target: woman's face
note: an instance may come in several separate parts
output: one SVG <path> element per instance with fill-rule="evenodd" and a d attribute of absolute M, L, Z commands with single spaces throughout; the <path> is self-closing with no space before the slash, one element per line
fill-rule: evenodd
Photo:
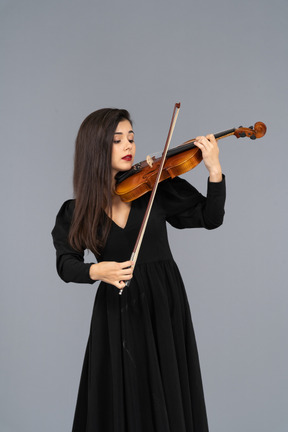
<path fill-rule="evenodd" d="M 125 171 L 131 169 L 134 160 L 135 152 L 134 134 L 131 123 L 127 120 L 122 120 L 118 125 L 115 132 L 113 141 L 111 162 L 113 179 L 118 171 Z"/>

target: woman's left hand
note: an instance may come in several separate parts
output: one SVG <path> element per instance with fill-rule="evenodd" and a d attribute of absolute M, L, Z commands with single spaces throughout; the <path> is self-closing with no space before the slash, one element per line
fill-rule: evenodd
<path fill-rule="evenodd" d="M 201 150 L 204 163 L 209 172 L 211 182 L 218 182 L 222 181 L 222 171 L 219 159 L 219 150 L 217 142 L 213 134 L 210 134 L 205 136 L 199 136 L 195 139 L 194 144 Z"/>

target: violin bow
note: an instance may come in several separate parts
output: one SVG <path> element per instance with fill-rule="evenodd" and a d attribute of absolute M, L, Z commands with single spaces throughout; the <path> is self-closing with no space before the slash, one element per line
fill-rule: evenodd
<path fill-rule="evenodd" d="M 138 235 L 133 251 L 131 255 L 130 260 L 134 262 L 134 269 L 136 264 L 138 256 L 150 214 L 160 179 L 164 165 L 166 157 L 172 137 L 178 116 L 180 107 L 180 103 L 176 103 L 174 107 L 173 113 L 168 134 L 162 155 L 161 161 L 159 167 L 157 175 L 150 197 L 140 229 Z M 131 279 L 125 282 L 125 287 L 130 286 Z M 121 288 L 118 295 L 122 295 L 123 289 L 125 288 Z"/>

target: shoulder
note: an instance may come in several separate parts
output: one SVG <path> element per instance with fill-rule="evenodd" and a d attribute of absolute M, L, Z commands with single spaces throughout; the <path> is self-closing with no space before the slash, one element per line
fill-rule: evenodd
<path fill-rule="evenodd" d="M 64 202 L 60 208 L 59 213 L 62 212 L 72 211 L 73 213 L 75 206 L 75 199 L 69 199 Z"/>
<path fill-rule="evenodd" d="M 70 223 L 72 218 L 75 207 L 75 200 L 73 199 L 69 199 L 64 202 L 60 208 L 60 209 L 57 215 L 56 220 L 65 223 L 65 222 Z"/>
<path fill-rule="evenodd" d="M 198 195 L 199 193 L 194 186 L 191 185 L 188 181 L 184 179 L 179 177 L 176 177 L 172 179 L 170 178 L 164 181 L 159 184 L 159 195 L 162 196 L 166 197 L 171 199 L 173 197 L 178 198 L 194 195 Z"/>

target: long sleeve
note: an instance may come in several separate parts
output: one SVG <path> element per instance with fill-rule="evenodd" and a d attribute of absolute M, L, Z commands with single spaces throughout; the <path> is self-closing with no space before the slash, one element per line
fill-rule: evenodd
<path fill-rule="evenodd" d="M 61 279 L 66 282 L 88 283 L 91 284 L 96 282 L 89 277 L 89 270 L 92 263 L 84 263 L 84 251 L 79 251 L 72 248 L 68 241 L 68 236 L 75 204 L 73 200 L 67 200 L 62 206 L 56 218 L 56 222 L 52 232 L 53 241 L 56 251 L 56 265 L 57 271 Z"/>
<path fill-rule="evenodd" d="M 214 229 L 218 227 L 223 223 L 224 213 L 224 208 L 226 195 L 225 176 L 223 175 L 222 181 L 218 183 L 211 183 L 208 179 L 207 192 L 207 197 L 205 197 L 186 181 L 180 178 L 171 179 L 163 182 L 160 197 L 162 201 L 162 205 L 165 209 L 167 222 L 177 229 L 201 227 L 208 229 Z"/>

